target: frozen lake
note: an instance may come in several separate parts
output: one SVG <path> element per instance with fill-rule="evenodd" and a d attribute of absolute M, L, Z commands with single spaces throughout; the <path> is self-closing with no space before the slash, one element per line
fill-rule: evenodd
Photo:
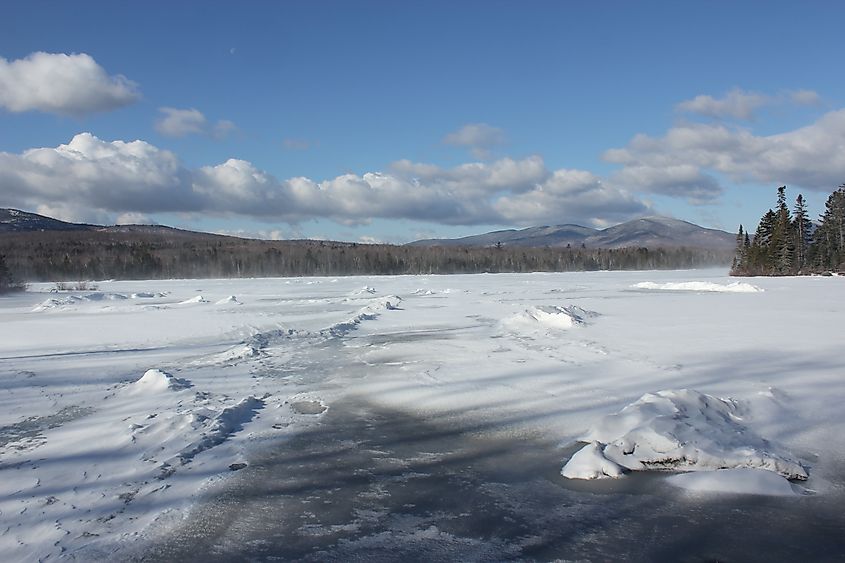
<path fill-rule="evenodd" d="M 103 282 L 94 290 L 51 294 L 48 283 L 0 301 L 0 550 L 10 561 L 39 558 L 160 560 L 309 559 L 437 560 L 566 559 L 593 560 L 836 560 L 845 552 L 845 517 L 838 508 L 845 499 L 845 386 L 841 325 L 845 319 L 844 278 L 736 279 L 716 271 Z M 781 483 L 789 496 L 692 492 L 670 485 L 667 471 L 634 472 L 622 478 L 586 481 L 561 477 L 561 468 L 582 445 L 578 439 L 607 425 L 608 417 L 646 394 L 669 389 L 693 389 L 711 398 L 724 397 L 732 410 L 725 423 L 766 455 L 775 453 L 807 470 L 807 480 Z M 724 430 L 704 429 L 703 437 L 723 439 Z"/>

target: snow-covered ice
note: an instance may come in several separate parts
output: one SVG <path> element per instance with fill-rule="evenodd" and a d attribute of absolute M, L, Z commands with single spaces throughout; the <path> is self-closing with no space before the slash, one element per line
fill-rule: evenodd
<path fill-rule="evenodd" d="M 740 468 L 736 469 L 721 469 L 713 471 L 686 473 L 671 476 L 666 481 L 672 485 L 686 490 L 693 493 L 716 493 L 747 494 L 771 496 L 793 496 L 797 494 L 788 481 L 775 473 L 766 470 L 747 468 Z"/>
<path fill-rule="evenodd" d="M 843 277 L 733 279 L 718 271 L 690 271 L 218 280 L 98 281 L 98 291 L 50 292 L 54 284 L 33 284 L 26 293 L 0 297 L 0 553 L 9 561 L 46 559 L 59 556 L 79 560 L 119 558 L 128 545 L 144 545 L 183 520 L 198 499 L 251 462 L 255 455 L 319 425 L 352 398 L 503 440 L 540 436 L 555 460 L 542 473 L 557 477 L 547 487 L 613 486 L 636 480 L 572 481 L 563 476 L 613 476 L 646 468 L 684 470 L 681 474 L 660 473 L 674 491 L 785 494 L 785 502 L 845 501 L 845 433 L 845 385 L 840 326 L 845 318 Z"/>

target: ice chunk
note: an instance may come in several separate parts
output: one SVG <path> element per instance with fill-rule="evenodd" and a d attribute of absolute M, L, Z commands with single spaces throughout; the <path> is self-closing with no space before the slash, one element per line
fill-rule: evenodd
<path fill-rule="evenodd" d="M 561 474 L 565 477 L 571 479 L 586 479 L 586 480 L 621 477 L 624 473 L 624 469 L 616 463 L 606 458 L 602 452 L 601 444 L 594 441 L 584 447 L 574 454 L 567 464 L 561 469 Z"/>
<path fill-rule="evenodd" d="M 241 305 L 239 304 L 243 304 L 233 295 L 228 296 L 228 297 L 221 299 L 215 303 L 217 305 L 236 304 Z"/>
<path fill-rule="evenodd" d="M 605 417 L 581 439 L 589 444 L 584 448 L 600 448 L 601 458 L 594 456 L 595 472 L 600 470 L 600 461 L 606 458 L 629 470 L 666 469 L 699 470 L 712 470 L 728 468 L 752 468 L 768 470 L 789 479 L 806 480 L 808 475 L 803 466 L 789 455 L 742 424 L 738 404 L 733 400 L 719 398 L 693 390 L 681 389 L 646 394 L 617 413 Z M 575 455 L 569 463 L 584 464 L 584 459 Z"/>

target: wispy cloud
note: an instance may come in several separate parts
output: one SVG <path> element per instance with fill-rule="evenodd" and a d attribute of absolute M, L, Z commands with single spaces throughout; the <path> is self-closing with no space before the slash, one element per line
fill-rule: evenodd
<path fill-rule="evenodd" d="M 161 116 L 155 121 L 155 130 L 165 136 L 178 138 L 196 134 L 211 136 L 218 139 L 222 139 L 237 130 L 236 124 L 228 120 L 220 120 L 212 125 L 203 113 L 194 108 L 182 109 L 170 107 L 162 107 L 158 109 Z"/>
<path fill-rule="evenodd" d="M 680 102 L 676 107 L 678 111 L 692 113 L 715 118 L 729 117 L 745 120 L 752 119 L 755 110 L 769 103 L 769 97 L 755 92 L 749 92 L 739 89 L 733 89 L 721 98 L 716 98 L 710 95 L 699 95 L 691 99 Z"/>
<path fill-rule="evenodd" d="M 313 147 L 316 144 L 306 139 L 289 138 L 285 138 L 282 142 L 283 148 L 287 150 L 302 151 L 307 150 Z"/>
<path fill-rule="evenodd" d="M 818 105 L 821 101 L 820 95 L 814 91 L 805 89 L 794 91 L 789 91 L 773 95 L 747 91 L 735 87 L 720 98 L 709 95 L 699 95 L 689 100 L 683 101 L 676 105 L 676 111 L 720 119 L 727 118 L 749 121 L 755 119 L 757 110 L 766 106 L 784 104 L 807 105 Z"/>
<path fill-rule="evenodd" d="M 489 158 L 490 150 L 494 147 L 504 144 L 505 140 L 504 132 L 500 129 L 484 123 L 471 123 L 463 126 L 459 129 L 446 135 L 443 139 L 444 144 L 468 148 L 475 157 L 483 159 Z"/>
<path fill-rule="evenodd" d="M 132 104 L 141 98 L 137 84 L 121 75 L 110 75 L 90 55 L 35 52 L 22 59 L 10 61 L 0 56 L 0 106 L 11 112 L 38 111 L 73 116 L 80 116 L 112 110 Z"/>

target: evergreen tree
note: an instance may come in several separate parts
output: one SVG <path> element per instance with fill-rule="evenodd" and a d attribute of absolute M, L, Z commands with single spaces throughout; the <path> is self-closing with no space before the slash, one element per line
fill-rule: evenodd
<path fill-rule="evenodd" d="M 743 229 L 743 226 L 740 224 L 736 238 L 736 246 L 731 271 L 731 275 L 744 275 L 747 266 L 746 263 L 746 254 L 747 250 L 745 244 L 747 236 Z"/>
<path fill-rule="evenodd" d="M 821 223 L 814 237 L 815 243 L 813 247 L 814 264 L 815 268 L 823 270 L 838 270 L 843 267 L 845 260 L 845 183 L 835 191 L 827 199 L 825 212 L 821 218 Z"/>
<path fill-rule="evenodd" d="M 786 275 L 792 273 L 795 260 L 793 225 L 789 209 L 786 204 L 786 186 L 778 187 L 777 210 L 770 243 L 770 251 L 773 261 L 773 273 L 777 275 Z"/>
<path fill-rule="evenodd" d="M 23 289 L 23 286 L 17 282 L 12 275 L 6 263 L 5 256 L 0 255 L 0 294 Z"/>
<path fill-rule="evenodd" d="M 799 272 L 803 270 L 807 262 L 808 252 L 812 242 L 812 234 L 813 226 L 809 218 L 806 203 L 801 194 L 799 194 L 796 199 L 794 210 L 793 226 L 796 268 Z"/>
<path fill-rule="evenodd" d="M 747 264 L 748 273 L 751 275 L 770 275 L 773 271 L 774 267 L 773 236 L 777 219 L 777 214 L 770 208 L 762 217 L 757 227 L 748 257 Z"/>

